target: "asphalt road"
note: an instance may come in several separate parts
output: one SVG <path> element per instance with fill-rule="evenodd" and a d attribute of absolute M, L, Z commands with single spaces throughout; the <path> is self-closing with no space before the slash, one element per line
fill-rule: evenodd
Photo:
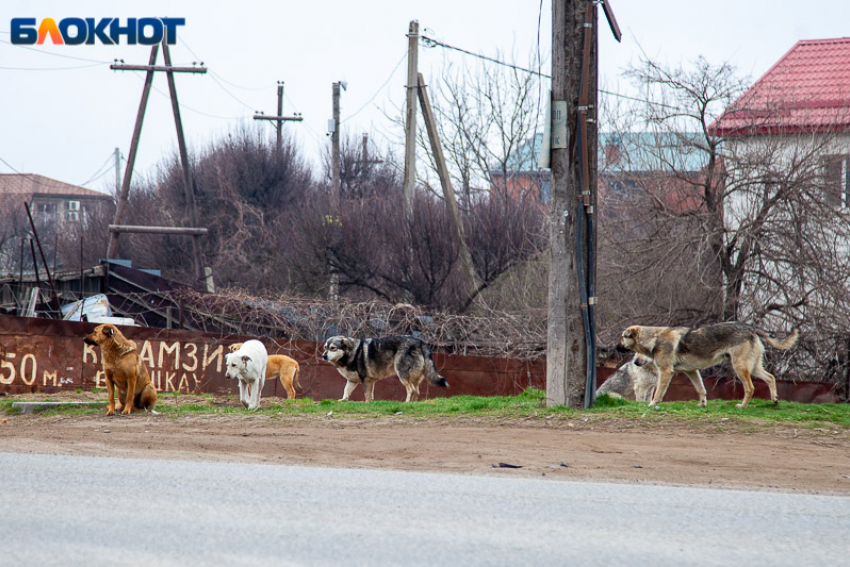
<path fill-rule="evenodd" d="M 340 469 L 0 453 L 0 566 L 227 565 L 426 565 L 431 566 L 512 565 L 651 566 L 670 565 L 771 565 L 842 565 L 850 553 L 850 497 L 677 487 L 593 483 L 511 478 L 508 469 L 499 478 L 355 469 Z"/>

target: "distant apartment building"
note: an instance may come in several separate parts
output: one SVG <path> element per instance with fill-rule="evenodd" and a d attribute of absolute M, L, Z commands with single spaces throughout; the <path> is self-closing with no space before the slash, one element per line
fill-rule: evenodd
<path fill-rule="evenodd" d="M 601 211 L 605 215 L 604 203 L 612 204 L 633 203 L 645 199 L 647 191 L 654 190 L 654 196 L 679 213 L 701 206 L 701 199 L 694 192 L 705 166 L 705 156 L 693 150 L 695 134 L 660 134 L 645 132 L 611 133 L 600 132 L 598 138 L 598 178 L 597 182 Z M 539 134 L 521 146 L 503 168 L 491 170 L 491 193 L 505 192 L 514 198 L 535 198 L 543 205 L 548 205 L 551 195 L 551 171 L 537 167 L 538 157 L 542 147 L 543 135 Z"/>
<path fill-rule="evenodd" d="M 47 225 L 62 223 L 73 223 L 81 221 L 87 213 L 98 207 L 107 206 L 112 203 L 112 196 L 103 193 L 66 183 L 37 174 L 0 174 L 0 200 L 6 210 L 23 210 L 23 204 L 28 202 L 35 221 Z"/>

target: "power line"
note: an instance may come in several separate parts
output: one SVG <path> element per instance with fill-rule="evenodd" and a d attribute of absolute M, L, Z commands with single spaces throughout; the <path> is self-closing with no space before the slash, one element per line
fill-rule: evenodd
<path fill-rule="evenodd" d="M 18 49 L 24 49 L 47 55 L 69 59 L 94 63 L 107 64 L 112 62 L 80 57 L 73 56 L 34 48 L 22 45 L 17 45 L 13 44 L 9 41 L 4 40 L 0 40 L 0 42 L 14 47 Z M 10 32 L 2 32 L 6 34 Z"/>
<path fill-rule="evenodd" d="M 114 154 L 110 154 L 107 158 L 94 174 L 85 182 L 78 185 L 79 186 L 84 186 L 91 182 L 95 181 L 115 167 L 113 166 L 109 168 L 104 171 L 104 168 L 112 162 L 114 158 Z"/>
<path fill-rule="evenodd" d="M 216 84 L 229 96 L 237 102 L 246 108 L 252 111 L 255 111 L 255 107 L 253 107 L 247 104 L 232 93 L 217 79 L 215 75 L 211 75 L 211 77 Z"/>
<path fill-rule="evenodd" d="M 370 104 L 387 85 L 393 77 L 401 64 L 405 60 L 407 56 L 407 51 L 405 51 L 401 58 L 396 65 L 385 82 L 381 85 L 370 99 L 355 112 L 339 122 L 343 123 L 359 114 L 363 110 Z"/>
<path fill-rule="evenodd" d="M 90 179 L 84 183 L 78 186 L 83 187 L 84 187 L 89 184 L 94 182 L 101 178 L 105 175 L 112 172 L 111 171 L 115 168 L 114 167 L 110 167 L 105 170 L 94 178 Z"/>
<path fill-rule="evenodd" d="M 426 47 L 433 47 L 437 46 L 452 50 L 484 60 L 507 67 L 551 80 L 551 76 L 538 71 L 531 70 L 523 67 L 507 63 L 503 61 L 447 44 L 425 36 L 420 37 Z M 678 107 L 629 96 L 601 89 L 598 89 L 598 92 L 611 96 L 620 98 L 668 108 L 678 109 Z"/>
<path fill-rule="evenodd" d="M 180 108 L 185 109 L 190 111 L 207 117 L 225 120 L 238 120 L 244 118 L 241 116 L 225 116 L 210 114 L 192 107 L 188 105 L 184 102 L 180 102 Z M 164 92 L 157 87 L 152 85 L 150 88 L 165 98 L 170 99 L 170 95 Z M 135 74 L 132 75 L 144 83 L 145 80 L 142 76 Z"/>
<path fill-rule="evenodd" d="M 6 161 L 0 155 L 0 161 L 8 167 L 14 172 L 18 174 L 22 174 L 18 170 Z"/>
<path fill-rule="evenodd" d="M 437 46 L 456 51 L 484 60 L 531 74 L 551 79 L 551 76 L 532 70 L 512 64 L 507 63 L 503 61 L 473 52 L 441 42 L 423 35 L 419 37 L 425 47 L 433 47 Z"/>
<path fill-rule="evenodd" d="M 64 67 L 47 67 L 39 68 L 17 67 L 9 67 L 1 66 L 0 70 L 23 71 L 61 71 L 82 69 L 105 65 L 102 63 L 90 63 L 92 64 Z"/>
<path fill-rule="evenodd" d="M 249 91 L 257 91 L 266 89 L 269 87 L 260 87 L 256 88 L 250 87 L 246 87 L 238 85 L 229 81 L 219 74 L 210 70 L 209 74 L 222 90 L 235 100 L 253 112 L 256 108 L 247 104 L 232 93 L 222 84 L 222 82 L 226 83 L 236 88 Z M 199 61 L 203 63 L 202 58 L 198 56 L 196 52 L 180 37 L 177 38 L 183 46 Z"/>

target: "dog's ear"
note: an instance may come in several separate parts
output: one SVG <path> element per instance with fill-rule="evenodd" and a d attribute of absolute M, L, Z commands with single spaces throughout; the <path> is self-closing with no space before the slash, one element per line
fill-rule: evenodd
<path fill-rule="evenodd" d="M 345 337 L 342 341 L 342 345 L 343 345 L 346 351 L 348 351 L 352 350 L 356 348 L 357 340 L 349 337 Z"/>
<path fill-rule="evenodd" d="M 244 363 L 248 363 L 251 359 L 249 356 L 245 355 L 244 355 L 241 357 Z"/>
<path fill-rule="evenodd" d="M 109 336 L 113 336 L 116 330 L 112 327 L 106 326 L 108 327 L 104 327 L 103 331 L 104 335 Z"/>
<path fill-rule="evenodd" d="M 630 327 L 623 331 L 622 335 L 625 339 L 626 338 L 630 339 L 635 337 L 637 333 L 635 327 Z"/>

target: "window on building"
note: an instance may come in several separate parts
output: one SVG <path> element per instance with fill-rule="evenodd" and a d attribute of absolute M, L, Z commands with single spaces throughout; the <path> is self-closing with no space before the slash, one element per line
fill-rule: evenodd
<path fill-rule="evenodd" d="M 66 209 L 69 211 L 79 211 L 80 209 L 80 201 L 66 201 Z"/>
<path fill-rule="evenodd" d="M 848 190 L 850 190 L 850 156 L 844 155 L 830 156 L 824 159 L 823 175 L 824 199 L 826 204 L 835 207 L 844 207 L 848 206 Z"/>
<path fill-rule="evenodd" d="M 80 212 L 76 211 L 66 211 L 65 216 L 65 220 L 70 221 L 79 221 Z"/>

